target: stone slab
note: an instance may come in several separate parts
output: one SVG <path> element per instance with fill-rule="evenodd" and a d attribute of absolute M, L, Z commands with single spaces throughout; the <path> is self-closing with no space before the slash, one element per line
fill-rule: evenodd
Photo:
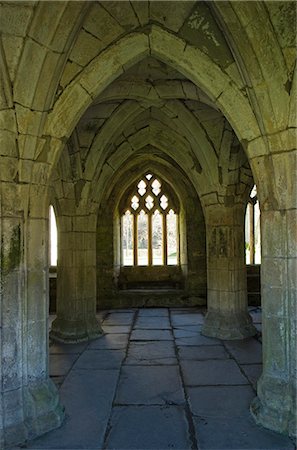
<path fill-rule="evenodd" d="M 178 346 L 178 354 L 180 359 L 198 360 L 217 359 L 229 359 L 229 356 L 223 346 L 212 346 L 206 345 L 208 346 Z"/>
<path fill-rule="evenodd" d="M 102 323 L 103 326 L 116 325 L 116 326 L 131 325 L 133 321 L 134 317 L 134 313 L 122 313 L 116 312 L 118 313 L 111 313 L 107 314 L 107 315 Z"/>
<path fill-rule="evenodd" d="M 128 334 L 106 334 L 91 342 L 90 343 L 88 347 L 89 350 L 110 349 L 108 350 L 117 349 L 123 349 L 127 347 L 128 343 Z"/>
<path fill-rule="evenodd" d="M 215 346 L 222 345 L 222 341 L 219 340 L 219 339 L 207 337 L 200 334 L 196 334 L 196 335 L 185 337 L 176 337 L 175 341 L 177 346 L 198 346 L 203 345 Z"/>
<path fill-rule="evenodd" d="M 191 443 L 187 432 L 188 426 L 183 408 L 172 406 L 161 407 L 155 406 L 142 406 L 138 407 L 132 406 L 125 407 L 115 407 L 111 418 L 110 427 L 110 431 L 104 448 L 108 449 L 129 450 L 161 450 L 166 449 L 191 450 Z"/>
<path fill-rule="evenodd" d="M 111 410 L 112 402 L 118 378 L 119 372 L 111 370 L 99 370 L 93 371 L 77 370 L 71 372 L 63 384 L 60 390 L 61 402 L 66 408 L 66 417 L 65 421 L 60 428 L 49 433 L 33 441 L 26 447 L 33 449 L 58 449 L 60 450 L 65 449 L 70 450 L 75 449 L 79 450 L 86 449 L 102 449 L 104 436 Z"/>
<path fill-rule="evenodd" d="M 139 365 L 143 364 L 148 365 L 173 364 L 177 364 L 177 361 L 175 353 L 173 342 L 161 341 L 143 341 L 141 342 L 135 341 L 130 343 L 127 359 L 125 360 L 125 364 L 130 364 Z"/>
<path fill-rule="evenodd" d="M 251 364 L 247 365 L 241 365 L 241 369 L 242 369 L 252 385 L 253 385 L 254 388 L 256 388 L 257 382 L 261 375 L 262 371 L 262 364 Z"/>
<path fill-rule="evenodd" d="M 251 386 L 247 385 L 241 386 L 205 386 L 191 387 L 187 388 L 187 391 L 191 410 L 194 415 L 211 418 L 227 418 L 243 416 L 246 417 L 250 417 L 249 409 L 251 401 L 255 397 L 255 393 Z"/>
<path fill-rule="evenodd" d="M 143 317 L 138 317 L 135 323 L 134 328 L 135 329 L 170 329 L 171 327 L 168 317 L 149 317 L 141 316 Z"/>
<path fill-rule="evenodd" d="M 50 355 L 51 354 L 79 354 L 83 352 L 87 347 L 88 343 L 67 344 L 65 344 L 56 342 L 52 344 L 51 344 L 49 348 Z"/>
<path fill-rule="evenodd" d="M 203 309 L 204 308 L 198 307 L 171 307 L 170 310 L 171 315 L 178 314 L 193 314 L 197 313 L 201 314 Z"/>
<path fill-rule="evenodd" d="M 186 386 L 187 385 L 197 386 L 202 385 L 244 385 L 249 383 L 246 377 L 244 377 L 237 365 L 233 360 L 211 360 L 203 361 L 181 360 L 181 366 Z"/>
<path fill-rule="evenodd" d="M 193 336 L 200 335 L 201 333 L 201 331 L 202 325 L 196 325 L 192 326 L 187 326 L 177 327 L 173 328 L 173 331 L 175 338 L 191 337 Z"/>
<path fill-rule="evenodd" d="M 191 325 L 200 325 L 204 323 L 204 317 L 203 315 L 198 313 L 185 314 L 175 314 L 171 313 L 171 320 L 174 327 L 178 326 Z"/>
<path fill-rule="evenodd" d="M 168 309 L 166 308 L 150 308 L 148 309 L 139 309 L 138 316 L 139 317 L 168 317 Z"/>
<path fill-rule="evenodd" d="M 118 326 L 102 325 L 102 326 L 104 333 L 109 334 L 121 334 L 130 333 L 131 329 L 131 326 Z"/>
<path fill-rule="evenodd" d="M 144 405 L 155 405 L 178 404 L 183 404 L 185 400 L 183 392 L 179 370 L 178 366 L 123 366 L 120 377 L 115 402 L 116 404 L 125 405 L 133 404 Z"/>
<path fill-rule="evenodd" d="M 89 370 L 108 369 L 119 369 L 125 356 L 125 352 L 122 350 L 86 350 L 78 359 L 73 368 L 74 370 L 81 369 Z"/>
<path fill-rule="evenodd" d="M 170 330 L 149 330 L 137 329 L 132 331 L 130 340 L 132 341 L 137 340 L 144 341 L 148 340 L 152 341 L 159 340 L 173 340 L 173 336 Z"/>
<path fill-rule="evenodd" d="M 238 363 L 243 364 L 247 364 L 262 363 L 262 346 L 257 340 L 253 338 L 248 338 L 250 339 L 246 339 L 238 341 L 224 341 L 225 346 L 232 355 L 237 361 Z"/>
<path fill-rule="evenodd" d="M 49 366 L 49 370 L 50 376 L 65 376 L 69 371 L 72 367 L 79 356 L 78 354 L 50 354 L 49 357 L 49 362 L 50 360 Z"/>
<path fill-rule="evenodd" d="M 206 418 L 194 418 L 194 422 L 198 443 L 198 448 L 201 450 L 287 450 L 294 450 L 294 446 L 289 439 L 281 435 L 265 429 L 256 425 L 251 417 L 245 418 L 228 418 L 222 419 Z"/>

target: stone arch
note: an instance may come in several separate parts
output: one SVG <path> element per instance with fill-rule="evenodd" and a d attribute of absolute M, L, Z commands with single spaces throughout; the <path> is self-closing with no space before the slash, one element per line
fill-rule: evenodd
<path fill-rule="evenodd" d="M 141 100 L 149 100 L 154 105 L 163 105 L 164 101 L 172 99 L 183 99 L 199 101 L 215 108 L 216 106 L 201 90 L 190 81 L 186 80 L 171 80 L 171 82 L 159 80 L 153 84 L 147 81 L 134 81 L 134 82 L 123 80 L 122 81 L 118 80 L 116 85 L 110 84 L 99 96 L 100 101 L 120 100 L 124 98 L 126 99 Z M 133 87 L 137 87 L 137 93 L 134 93 Z"/>
<path fill-rule="evenodd" d="M 207 138 L 206 132 L 202 127 L 197 118 L 188 110 L 177 101 L 172 103 L 168 109 L 164 108 L 163 109 L 159 119 L 164 121 L 158 125 L 157 119 L 148 119 L 146 124 L 147 128 L 142 124 L 142 129 L 135 133 L 131 133 L 123 145 L 126 145 L 126 151 L 128 150 L 127 143 L 132 151 L 137 142 L 137 134 L 141 135 L 143 131 L 154 133 L 160 132 L 162 135 L 162 128 L 169 131 L 168 137 L 174 149 L 173 139 L 169 132 L 173 133 L 176 142 L 184 143 L 184 154 L 192 160 L 191 164 L 195 166 L 198 171 L 201 172 L 200 176 L 207 180 L 209 184 L 218 185 L 218 180 L 217 167 L 218 163 L 214 149 Z M 143 110 L 133 103 L 125 103 L 115 112 L 115 116 L 109 119 L 94 139 L 85 163 L 87 179 L 92 179 L 96 172 L 98 167 L 102 166 L 108 154 L 113 151 L 107 151 L 117 139 L 118 135 L 132 124 L 135 128 L 139 116 Z M 178 131 L 183 130 L 183 136 L 179 138 Z M 120 123 L 115 132 L 114 127 L 116 123 Z M 172 114 L 175 114 L 178 118 L 171 119 Z M 158 132 L 153 126 L 158 128 Z"/>
<path fill-rule="evenodd" d="M 218 22 L 224 24 L 223 31 L 227 41 L 235 56 L 238 66 L 248 88 L 248 94 L 263 135 L 267 135 L 288 126 L 287 117 L 290 93 L 285 88 L 286 84 L 291 78 L 275 27 L 263 2 L 256 1 L 247 7 L 242 3 L 223 4 L 222 2 L 215 2 L 212 7 Z M 294 26 L 291 30 L 292 39 L 294 40 Z M 236 38 L 240 32 L 241 39 Z M 279 96 L 281 88 L 283 95 Z"/>
<path fill-rule="evenodd" d="M 182 197 L 186 195 L 185 185 L 190 184 L 193 192 L 197 192 L 194 184 L 189 177 L 189 172 L 183 168 L 161 148 L 149 142 L 146 142 L 143 147 L 136 149 L 135 153 L 126 159 L 123 163 L 116 167 L 109 186 L 106 186 L 105 194 L 105 201 L 109 201 L 109 198 L 113 191 L 116 199 L 116 208 L 120 199 L 122 192 L 128 188 L 132 181 L 136 181 L 140 174 L 151 169 L 158 175 L 165 179 L 166 182 L 171 185 L 171 188 L 176 191 L 179 201 L 182 201 Z M 179 171 L 183 181 L 177 180 L 169 173 L 172 168 L 176 171 L 175 172 Z M 129 172 L 130 170 L 132 178 L 126 176 Z M 158 157 L 157 162 L 155 156 L 156 154 Z M 152 152 L 148 152 L 149 148 Z M 180 191 L 183 191 L 181 195 Z"/>
<path fill-rule="evenodd" d="M 203 211 L 195 189 L 187 174 L 171 159 L 164 155 L 162 151 L 155 149 L 158 155 L 156 160 L 151 150 L 150 154 L 138 151 L 119 167 L 109 179 L 109 184 L 102 199 L 98 213 L 97 232 L 97 259 L 98 275 L 97 279 L 98 291 L 97 304 L 107 308 L 111 306 L 118 307 L 136 306 L 145 299 L 147 306 L 173 304 L 181 304 L 181 290 L 169 295 L 165 292 L 155 295 L 142 298 L 139 293 L 135 296 L 131 291 L 117 293 L 117 281 L 120 274 L 120 263 L 115 254 L 119 249 L 119 219 L 118 206 L 124 192 L 146 171 L 151 171 L 169 184 L 178 197 L 180 204 L 180 221 L 182 230 L 180 243 L 182 251 L 180 268 L 173 271 L 180 282 L 182 278 L 180 274 L 185 273 L 182 301 L 188 304 L 205 304 L 206 290 L 206 272 L 205 225 Z M 187 254 L 187 242 L 189 238 L 191 247 L 198 250 Z M 154 273 L 149 272 L 147 280 L 154 279 Z M 166 271 L 161 271 L 161 277 L 166 276 Z M 113 205 L 112 212 L 109 205 Z M 108 235 L 104 232 L 109 229 Z M 154 146 L 148 146 L 153 150 Z M 100 271 L 101 266 L 104 270 Z"/>
<path fill-rule="evenodd" d="M 148 144 L 160 149 L 166 154 L 168 154 L 173 160 L 177 160 L 180 167 L 182 167 L 185 172 L 189 172 L 193 165 L 193 160 L 183 157 L 179 160 L 176 156 L 176 150 L 180 150 L 181 155 L 189 149 L 185 146 L 185 142 L 181 141 L 176 135 L 173 140 L 172 130 L 167 130 L 163 127 L 161 127 L 157 124 L 151 123 L 150 126 L 135 134 L 135 142 L 134 147 L 130 147 L 130 151 L 127 156 L 131 156 L 146 145 Z M 96 198 L 100 190 L 104 193 L 104 187 L 100 184 L 104 181 L 103 172 L 100 175 L 100 183 L 99 180 L 95 179 L 93 184 L 97 194 Z M 199 190 L 198 186 L 202 187 L 203 183 L 200 182 L 204 177 L 201 178 L 199 172 L 195 172 L 192 177 L 192 182 L 196 187 L 197 193 Z M 124 159 L 120 160 L 122 166 L 126 162 L 127 148 L 126 144 L 119 147 L 118 151 L 123 151 Z M 112 166 L 108 160 L 107 160 L 105 165 L 106 173 L 105 183 L 108 183 L 110 171 Z"/>
<path fill-rule="evenodd" d="M 197 85 L 201 87 L 219 107 L 228 119 L 240 140 L 249 141 L 258 137 L 260 133 L 256 120 L 248 101 L 232 81 L 230 77 L 226 74 L 200 50 L 190 45 L 185 46 L 185 42 L 180 38 L 169 33 L 160 27 L 153 24 L 148 35 L 141 33 L 132 33 L 124 37 L 104 51 L 87 66 L 79 77 L 72 82 L 64 91 L 55 104 L 52 111 L 48 116 L 45 128 L 45 133 L 60 139 L 64 138 L 69 136 L 79 118 L 95 98 L 115 79 L 124 71 L 123 67 L 130 67 L 141 59 L 150 54 L 175 67 Z M 234 107 L 242 112 L 245 118 L 244 125 L 238 116 L 234 116 Z M 65 108 L 69 110 L 71 114 L 64 115 Z"/>

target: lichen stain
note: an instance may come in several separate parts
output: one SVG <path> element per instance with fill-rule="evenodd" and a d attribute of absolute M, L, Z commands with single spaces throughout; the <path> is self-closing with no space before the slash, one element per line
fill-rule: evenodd
<path fill-rule="evenodd" d="M 227 257 L 228 255 L 228 248 L 226 236 L 223 230 L 221 229 L 219 229 L 219 255 L 223 257 Z"/>
<path fill-rule="evenodd" d="M 6 257 L 2 251 L 1 256 L 1 264 L 4 274 L 8 274 L 13 270 L 18 267 L 21 261 L 21 234 L 20 225 L 18 225 L 13 228 L 8 254 Z M 2 244 L 3 246 L 3 241 Z"/>
<path fill-rule="evenodd" d="M 207 38 L 211 40 L 217 48 L 220 44 L 216 38 L 213 32 L 210 28 L 210 25 L 206 18 L 200 16 L 198 11 L 196 11 L 189 17 L 187 25 L 192 29 L 199 30 L 200 28 Z"/>
<path fill-rule="evenodd" d="M 215 256 L 216 256 L 217 247 L 216 242 L 216 229 L 214 228 L 211 233 L 211 235 L 209 241 L 208 250 L 210 255 Z"/>

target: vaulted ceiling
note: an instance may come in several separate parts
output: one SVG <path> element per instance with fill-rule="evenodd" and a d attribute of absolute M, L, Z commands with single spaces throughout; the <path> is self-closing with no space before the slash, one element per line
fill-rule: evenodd
<path fill-rule="evenodd" d="M 287 130 L 288 137 L 296 120 L 293 101 L 295 58 L 295 2 L 116 1 L 76 2 L 9 1 L 1 3 L 1 39 L 0 54 L 2 62 L 0 107 L 7 112 L 5 127 L 18 132 L 17 144 L 12 144 L 12 157 L 18 159 L 17 165 L 11 162 L 8 170 L 23 183 L 33 179 L 28 167 L 35 161 L 40 167 L 33 176 L 37 181 L 51 173 L 57 197 L 61 198 L 74 193 L 77 205 L 86 196 L 97 202 L 112 176 L 137 155 L 147 156 L 155 151 L 159 158 L 176 163 L 193 184 L 199 196 L 207 202 L 225 202 L 227 198 L 244 199 L 253 182 L 250 166 L 259 157 L 268 154 L 282 145 L 275 137 L 278 130 Z"/>

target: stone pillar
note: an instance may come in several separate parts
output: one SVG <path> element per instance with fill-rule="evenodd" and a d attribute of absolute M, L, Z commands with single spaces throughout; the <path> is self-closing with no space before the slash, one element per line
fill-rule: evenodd
<path fill-rule="evenodd" d="M 276 211 L 261 211 L 262 246 L 261 277 L 263 364 L 263 372 L 257 386 L 257 396 L 252 403 L 251 411 L 256 421 L 265 427 L 296 437 L 297 423 L 296 411 L 297 349 L 296 335 L 297 307 L 297 257 L 296 209 Z M 294 198 L 291 192 L 292 204 Z"/>
<path fill-rule="evenodd" d="M 29 219 L 22 205 L 26 193 L 15 183 L 2 183 L 0 194 L 1 198 L 0 221 L 1 248 L 0 293 L 1 320 L 0 335 L 0 409 L 1 413 L 0 424 L 0 448 L 21 443 L 60 426 L 64 416 L 63 409 L 60 404 L 57 390 L 48 375 L 48 284 L 47 261 L 48 252 L 47 245 L 47 220 L 39 211 L 39 217 L 30 211 Z M 42 195 L 39 195 L 39 203 L 42 203 Z"/>
<path fill-rule="evenodd" d="M 91 215 L 84 216 L 66 216 L 58 217 L 58 255 L 57 278 L 57 316 L 52 325 L 52 329 L 50 334 L 51 338 L 64 342 L 73 343 L 98 338 L 102 333 L 102 329 L 96 317 L 96 219 Z"/>
<path fill-rule="evenodd" d="M 247 282 L 245 260 L 244 219 L 245 210 L 242 204 L 228 207 L 217 204 L 205 208 L 207 239 L 207 250 L 208 310 L 202 330 L 203 335 L 224 339 L 240 339 L 255 335 L 256 332 L 247 308 Z"/>

